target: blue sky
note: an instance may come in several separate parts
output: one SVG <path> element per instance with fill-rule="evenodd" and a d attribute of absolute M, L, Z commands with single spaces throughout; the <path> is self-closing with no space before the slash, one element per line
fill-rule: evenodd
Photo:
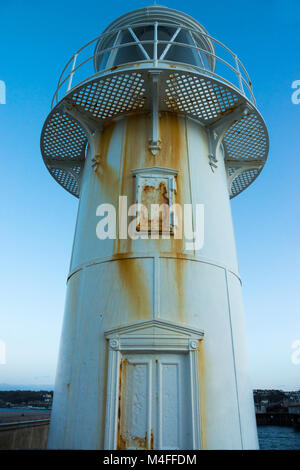
<path fill-rule="evenodd" d="M 0 384 L 53 384 L 64 308 L 65 284 L 68 271 L 78 201 L 52 179 L 44 166 L 40 153 L 39 142 L 42 125 L 50 110 L 50 103 L 60 72 L 73 52 L 98 35 L 114 19 L 127 11 L 148 5 L 146 1 L 113 2 L 66 0 L 46 2 L 36 0 L 2 1 L 0 5 L 0 79 L 6 82 L 8 103 L 0 106 L 1 203 L 0 209 L 1 283 L 0 339 L 6 342 L 6 365 L 0 365 Z M 299 271 L 299 183 L 300 105 L 291 104 L 292 82 L 300 79 L 300 5 L 298 1 L 252 0 L 246 4 L 231 0 L 210 2 L 166 0 L 163 4 L 194 16 L 210 33 L 236 52 L 245 65 L 252 79 L 258 106 L 268 126 L 271 144 L 269 158 L 264 170 L 254 184 L 232 202 L 247 325 L 252 384 L 254 388 L 300 389 L 300 367 L 291 363 L 292 343 L 300 338 Z"/>

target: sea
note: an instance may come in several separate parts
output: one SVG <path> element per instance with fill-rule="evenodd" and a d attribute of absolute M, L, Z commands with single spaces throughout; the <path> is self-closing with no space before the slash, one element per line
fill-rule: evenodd
<path fill-rule="evenodd" d="M 25 408 L 19 407 L 21 408 L 17 407 L 3 408 L 0 407 L 0 412 L 23 412 L 34 411 L 38 411 L 45 412 L 45 410 L 48 411 L 46 408 L 36 407 L 30 407 L 32 408 L 26 407 Z"/>
<path fill-rule="evenodd" d="M 258 434 L 260 449 L 263 450 L 300 450 L 300 430 L 297 430 L 292 427 L 265 425 L 267 426 L 258 426 Z"/>

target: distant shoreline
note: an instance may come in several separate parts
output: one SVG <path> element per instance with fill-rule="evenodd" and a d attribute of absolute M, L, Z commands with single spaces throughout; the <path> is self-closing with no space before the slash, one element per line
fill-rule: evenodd
<path fill-rule="evenodd" d="M 36 409 L 23 407 L 21 408 L 0 408 L 0 425 L 25 421 L 34 421 L 44 419 L 50 419 L 51 413 L 51 409 L 42 409 L 44 408 Z"/>
<path fill-rule="evenodd" d="M 20 407 L 15 406 L 13 407 L 0 407 L 0 414 L 1 412 L 20 411 L 51 411 L 51 408 L 43 407 L 37 407 L 27 406 L 29 407 L 24 406 Z"/>

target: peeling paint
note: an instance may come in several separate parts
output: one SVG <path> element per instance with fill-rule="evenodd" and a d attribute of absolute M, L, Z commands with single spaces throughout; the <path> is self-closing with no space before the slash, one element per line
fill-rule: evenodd
<path fill-rule="evenodd" d="M 133 447 L 137 449 L 148 449 L 148 435 L 146 431 L 145 437 L 137 436 L 129 436 L 123 435 L 124 424 L 123 420 L 124 410 L 123 408 L 125 399 L 126 392 L 126 388 L 125 388 L 127 372 L 128 358 L 122 358 L 120 362 L 120 371 L 118 401 L 118 409 L 117 432 L 117 450 L 125 450 Z M 150 443 L 150 449 L 153 449 L 153 431 L 151 428 Z"/>

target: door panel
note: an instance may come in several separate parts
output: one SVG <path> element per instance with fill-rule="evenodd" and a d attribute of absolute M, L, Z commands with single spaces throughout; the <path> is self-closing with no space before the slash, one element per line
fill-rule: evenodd
<path fill-rule="evenodd" d="M 120 406 L 118 436 L 118 449 L 192 449 L 192 425 L 191 402 L 190 373 L 188 354 L 168 354 L 162 353 L 154 354 L 124 354 L 121 361 L 120 380 Z"/>
<path fill-rule="evenodd" d="M 151 421 L 150 417 L 151 411 L 152 389 L 151 387 L 152 377 L 152 357 L 145 355 L 133 355 L 122 357 L 121 364 L 120 397 L 120 420 L 118 442 L 118 449 L 148 449 L 150 445 L 151 433 Z"/>

